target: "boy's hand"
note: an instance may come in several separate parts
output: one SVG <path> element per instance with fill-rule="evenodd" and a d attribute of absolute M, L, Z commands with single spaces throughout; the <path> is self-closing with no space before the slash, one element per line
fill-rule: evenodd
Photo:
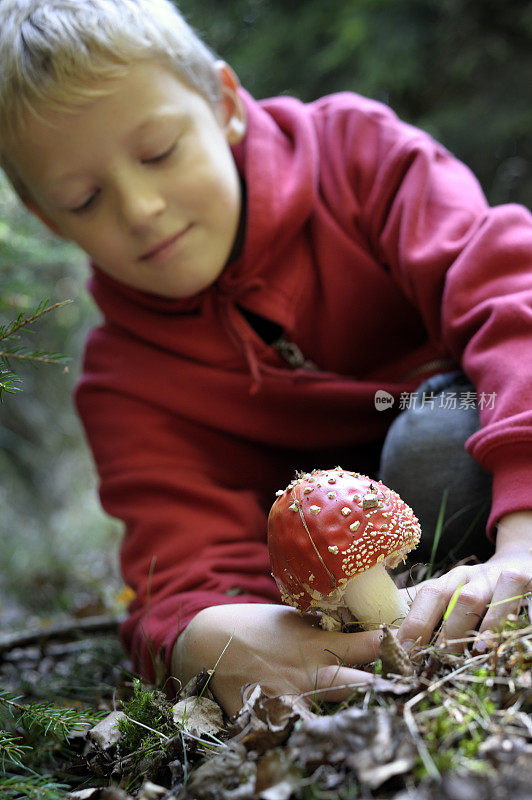
<path fill-rule="evenodd" d="M 321 630 L 316 619 L 285 606 L 265 604 L 231 604 L 207 608 L 197 614 L 176 642 L 173 655 L 173 675 L 184 683 L 204 667 L 213 669 L 224 648 L 225 652 L 217 665 L 209 685 L 219 703 L 229 715 L 237 714 L 242 704 L 241 686 L 258 682 L 268 695 L 292 696 L 295 705 L 303 702 L 308 709 L 314 695 L 317 700 L 340 701 L 348 697 L 352 690 L 340 686 L 373 681 L 373 675 L 347 666 L 339 666 L 339 662 L 348 665 L 371 662 L 379 656 L 380 631 L 347 634 Z"/>
<path fill-rule="evenodd" d="M 517 612 L 522 602 L 521 596 L 532 590 L 532 512 L 526 511 L 508 515 L 499 521 L 496 552 L 486 563 L 472 566 L 458 566 L 439 578 L 427 581 L 414 587 L 411 591 L 416 594 L 408 615 L 398 632 L 398 638 L 407 649 L 415 640 L 424 645 L 430 641 L 434 630 L 442 618 L 456 590 L 461 589 L 454 607 L 437 636 L 436 643 L 466 638 L 478 628 L 478 640 L 483 641 L 482 633 L 499 627 L 509 614 Z M 464 648 L 464 643 L 457 642 L 445 648 L 457 652 Z"/>

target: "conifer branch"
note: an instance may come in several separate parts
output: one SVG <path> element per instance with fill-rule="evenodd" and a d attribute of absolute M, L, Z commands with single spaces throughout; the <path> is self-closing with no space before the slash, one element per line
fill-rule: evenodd
<path fill-rule="evenodd" d="M 0 358 L 7 362 L 10 359 L 30 361 L 37 363 L 55 364 L 64 362 L 66 359 L 65 355 L 48 353 L 43 351 L 29 351 L 13 349 L 8 351 L 0 350 Z"/>
<path fill-rule="evenodd" d="M 0 689 L 0 704 L 7 708 L 11 713 L 18 713 L 18 724 L 23 726 L 29 731 L 36 731 L 44 735 L 53 735 L 66 740 L 74 729 L 84 729 L 88 724 L 93 724 L 98 715 L 91 712 L 87 712 L 70 708 L 59 708 L 48 702 L 25 704 L 20 703 L 17 698 L 10 696 L 8 692 Z"/>
<path fill-rule="evenodd" d="M 12 322 L 6 325 L 0 326 L 0 341 L 6 340 L 11 340 L 14 335 L 20 330 L 27 327 L 48 313 L 73 301 L 67 300 L 48 305 L 50 299 L 46 299 L 34 309 L 28 317 L 22 313 Z"/>
<path fill-rule="evenodd" d="M 2 772 L 5 772 L 5 764 L 7 760 L 18 767 L 23 767 L 22 761 L 24 757 L 31 749 L 29 746 L 21 744 L 21 740 L 19 736 L 14 736 L 6 731 L 0 729 L 0 763 Z"/>
<path fill-rule="evenodd" d="M 5 800 L 20 800 L 25 797 L 31 800 L 64 800 L 67 785 L 58 783 L 48 776 L 37 774 L 26 762 L 34 755 L 34 749 L 29 745 L 25 745 L 22 738 L 6 730 L 0 730 L 0 799 Z M 73 731 L 92 726 L 103 717 L 101 713 L 79 709 L 54 707 L 50 702 L 39 702 L 25 704 L 4 689 L 0 689 L 0 704 L 13 716 L 16 727 L 38 736 L 53 736 L 67 743 Z"/>
<path fill-rule="evenodd" d="M 28 315 L 21 314 L 13 321 L 4 325 L 0 325 L 0 342 L 14 343 L 0 349 L 0 402 L 4 393 L 14 393 L 21 390 L 20 379 L 14 373 L 9 362 L 13 359 L 38 364 L 63 364 L 68 360 L 66 356 L 56 353 L 51 353 L 40 350 L 30 350 L 17 344 L 20 339 L 20 332 L 32 333 L 28 329 L 31 325 L 46 314 L 73 301 L 67 300 L 49 305 L 49 298 L 42 302 Z"/>
<path fill-rule="evenodd" d="M 0 797 L 4 800 L 19 800 L 22 798 L 27 798 L 27 800 L 64 800 L 65 796 L 65 792 L 69 787 L 65 784 L 58 783 L 50 779 L 46 776 L 42 776 L 32 773 L 26 776 L 6 773 L 0 777 Z"/>
<path fill-rule="evenodd" d="M 66 740 L 73 730 L 86 727 L 93 724 L 100 719 L 101 715 L 96 712 L 70 708 L 56 707 L 51 703 L 47 702 L 23 704 L 19 702 L 18 698 L 10 696 L 8 692 L 0 689 L 0 704 L 4 705 L 11 713 L 19 713 L 17 723 L 25 727 L 28 731 L 36 729 L 45 735 L 52 734 Z"/>

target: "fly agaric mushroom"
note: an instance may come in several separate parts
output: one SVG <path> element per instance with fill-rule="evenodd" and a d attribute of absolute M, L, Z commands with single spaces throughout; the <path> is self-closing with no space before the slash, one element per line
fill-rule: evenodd
<path fill-rule="evenodd" d="M 362 475 L 339 468 L 329 470 L 318 470 L 298 476 L 286 489 L 278 492 L 268 518 L 268 544 L 273 576 L 281 593 L 282 600 L 302 612 L 322 612 L 321 626 L 341 628 L 341 623 L 356 619 L 365 630 L 377 629 L 381 624 L 397 626 L 408 612 L 409 607 L 386 570 L 395 567 L 418 544 L 421 533 L 419 523 L 412 510 L 395 492 L 379 482 Z"/>

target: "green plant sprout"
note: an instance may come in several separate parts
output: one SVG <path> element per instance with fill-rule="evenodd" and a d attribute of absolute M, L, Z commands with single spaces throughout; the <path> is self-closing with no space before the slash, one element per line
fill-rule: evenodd
<path fill-rule="evenodd" d="M 472 671 L 475 682 L 444 693 L 437 690 L 429 692 L 418 704 L 417 724 L 422 734 L 427 751 L 434 765 L 439 773 L 459 769 L 487 773 L 490 768 L 486 762 L 478 758 L 479 747 L 489 734 L 489 719 L 496 709 L 496 704 L 491 698 L 491 687 L 485 683 L 487 677 L 493 677 L 493 671 L 484 666 Z M 425 762 L 420 758 L 415 769 L 415 776 L 420 779 L 430 774 Z"/>
<path fill-rule="evenodd" d="M 462 589 L 465 584 L 465 581 L 462 581 L 452 595 L 446 610 L 443 616 L 444 623 L 448 618 L 452 612 L 459 598 Z"/>
<path fill-rule="evenodd" d="M 427 581 L 433 575 L 435 560 L 437 550 L 441 536 L 449 489 L 447 487 L 444 491 L 440 505 L 439 511 L 434 534 L 432 548 L 426 576 Z"/>
<path fill-rule="evenodd" d="M 481 655 L 468 657 L 462 667 L 452 671 L 407 702 L 405 706 L 405 719 L 416 740 L 419 756 L 414 772 L 415 778 L 436 777 L 447 771 L 466 771 L 487 774 L 494 770 L 487 761 L 479 756 L 480 745 L 492 734 L 507 727 L 506 714 L 510 716 L 514 725 L 516 719 L 508 705 L 508 697 L 514 696 L 516 683 L 529 672 L 531 659 L 530 642 L 532 627 L 526 613 L 519 616 L 513 615 L 502 623 L 497 631 L 492 632 L 496 638 L 490 650 Z M 454 593 L 446 613 L 450 614 L 462 587 L 460 586 Z M 415 723 L 411 712 L 414 704 L 417 708 Z M 519 599 L 531 595 L 527 593 L 511 599 Z M 528 721 L 523 720 L 528 733 Z"/>

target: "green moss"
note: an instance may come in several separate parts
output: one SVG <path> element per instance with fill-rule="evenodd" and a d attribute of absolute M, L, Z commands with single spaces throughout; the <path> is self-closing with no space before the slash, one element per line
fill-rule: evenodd
<path fill-rule="evenodd" d="M 161 745 L 164 737 L 168 737 L 175 733 L 175 727 L 171 715 L 170 705 L 163 694 L 142 684 L 141 680 L 135 679 L 133 687 L 133 695 L 123 708 L 127 718 L 119 721 L 119 729 L 123 735 L 120 744 L 120 748 L 123 753 L 130 753 L 138 750 L 141 745 L 149 747 L 156 744 Z"/>
<path fill-rule="evenodd" d="M 489 734 L 482 724 L 482 719 L 490 716 L 498 708 L 491 696 L 493 689 L 485 680 L 495 675 L 490 669 L 483 667 L 472 672 L 478 682 L 463 684 L 453 696 L 447 696 L 445 700 L 440 692 L 433 691 L 419 703 L 418 710 L 425 713 L 423 736 L 432 760 L 440 772 L 452 771 L 461 767 L 471 771 L 484 771 L 489 768 L 486 762 L 477 758 L 480 746 Z M 415 770 L 416 778 L 424 778 L 427 773 L 421 758 Z"/>

